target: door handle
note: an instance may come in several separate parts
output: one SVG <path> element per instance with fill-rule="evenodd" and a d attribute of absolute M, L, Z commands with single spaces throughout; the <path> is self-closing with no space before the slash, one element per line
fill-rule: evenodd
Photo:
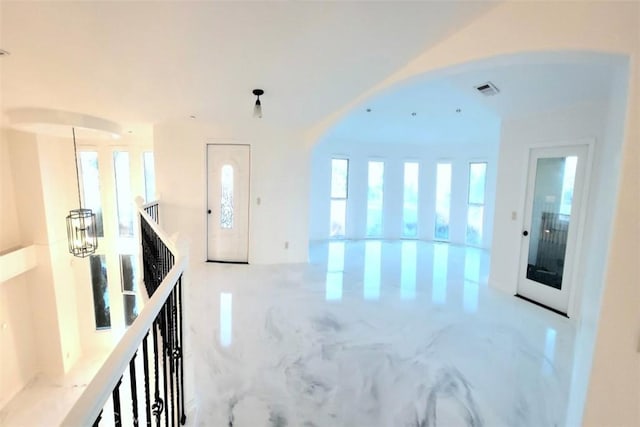
<path fill-rule="evenodd" d="M 209 214 L 213 213 L 212 212 L 211 209 L 208 209 L 207 212 Z"/>
<path fill-rule="evenodd" d="M 526 237 L 527 235 L 528 237 L 529 232 L 526 230 L 524 230 L 522 234 L 522 235 Z"/>

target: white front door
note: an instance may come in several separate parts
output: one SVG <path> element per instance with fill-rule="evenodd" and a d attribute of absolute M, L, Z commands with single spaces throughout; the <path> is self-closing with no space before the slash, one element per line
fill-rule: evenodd
<path fill-rule="evenodd" d="M 207 256 L 209 261 L 239 262 L 244 263 L 248 262 L 249 212 L 250 154 L 250 145 L 229 145 L 209 144 L 207 148 L 208 194 L 208 208 L 207 212 L 208 238 Z"/>
<path fill-rule="evenodd" d="M 582 222 L 581 215 L 582 202 L 585 196 L 584 187 L 587 156 L 587 145 L 532 149 L 530 153 L 528 179 L 522 236 L 521 256 L 518 286 L 518 294 L 564 314 L 568 312 L 570 296 L 575 286 L 575 267 L 578 239 Z"/>

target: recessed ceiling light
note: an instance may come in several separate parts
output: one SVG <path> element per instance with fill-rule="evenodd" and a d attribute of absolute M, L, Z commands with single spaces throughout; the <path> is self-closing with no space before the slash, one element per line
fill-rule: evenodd
<path fill-rule="evenodd" d="M 189 119 L 196 119 L 196 117 L 197 116 L 193 115 L 188 116 L 191 118 Z"/>
<path fill-rule="evenodd" d="M 455 111 L 457 112 L 455 113 L 461 113 L 462 110 L 459 108 L 458 107 Z"/>
<path fill-rule="evenodd" d="M 10 52 L 6 51 L 7 50 L 0 49 L 0 56 L 6 56 L 10 55 Z"/>
<path fill-rule="evenodd" d="M 369 113 L 373 111 L 372 110 L 371 108 L 367 108 L 366 111 L 367 112 Z"/>
<path fill-rule="evenodd" d="M 132 130 L 128 130 L 128 133 L 131 134 L 134 132 Z"/>
<path fill-rule="evenodd" d="M 416 112 L 412 112 L 411 115 L 411 116 L 415 116 L 414 117 L 418 114 Z"/>

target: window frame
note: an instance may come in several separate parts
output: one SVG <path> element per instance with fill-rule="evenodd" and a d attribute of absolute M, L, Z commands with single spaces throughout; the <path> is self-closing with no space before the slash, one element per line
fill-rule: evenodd
<path fill-rule="evenodd" d="M 438 159 L 435 164 L 434 173 L 435 177 L 434 184 L 435 182 L 434 191 L 434 207 L 433 240 L 439 242 L 451 242 L 451 211 L 453 187 L 454 167 L 453 169 L 454 161 L 451 159 Z M 445 238 L 437 236 L 438 230 L 438 166 L 441 165 L 449 165 L 449 185 L 448 183 L 449 190 L 448 207 L 447 230 L 447 235 Z"/>
<path fill-rule="evenodd" d="M 95 213 L 97 218 L 97 235 L 99 244 L 105 236 L 107 227 L 105 223 L 105 215 L 104 190 L 101 185 L 102 164 L 101 166 L 100 156 L 101 152 L 98 147 L 86 145 L 82 145 L 77 147 L 77 162 L 80 193 L 80 200 L 82 201 L 83 207 L 92 209 L 93 213 Z M 96 157 L 97 181 L 97 189 L 100 211 L 98 216 L 98 210 L 93 208 L 87 201 L 85 183 L 85 170 L 82 164 L 82 158 L 84 153 L 95 153 Z"/>
<path fill-rule="evenodd" d="M 349 193 L 349 182 L 350 160 L 347 156 L 334 155 L 330 157 L 330 165 L 329 194 L 330 198 L 329 203 L 329 237 L 332 239 L 343 239 L 346 237 L 347 225 L 347 209 Z M 344 197 L 338 197 L 333 195 L 333 164 L 334 160 L 339 160 L 346 161 L 345 190 Z M 344 204 L 344 229 L 342 235 L 332 234 L 332 220 L 333 216 L 332 214 L 334 202 L 340 202 L 341 200 Z"/>
<path fill-rule="evenodd" d="M 467 210 L 465 230 L 465 244 L 471 246 L 482 247 L 484 239 L 484 226 L 485 218 L 486 196 L 487 183 L 488 161 L 483 159 L 479 160 L 471 160 L 468 162 L 467 175 Z M 480 164 L 485 166 L 484 171 L 484 178 L 482 196 L 482 203 L 474 202 L 471 201 L 471 169 L 473 164 Z M 482 228 L 480 231 L 480 238 L 478 242 L 469 242 L 469 213 L 471 207 L 480 208 L 482 209 L 482 215 L 481 224 Z"/>
<path fill-rule="evenodd" d="M 421 207 L 420 204 L 420 191 L 421 187 L 420 183 L 422 166 L 420 159 L 404 159 L 402 162 L 402 183 L 403 187 L 402 210 L 402 230 L 401 235 L 403 239 L 418 239 L 420 234 L 420 226 L 419 228 Z M 407 235 L 405 231 L 406 225 L 405 214 L 406 192 L 406 164 L 415 164 L 417 167 L 417 174 L 416 203 L 416 229 L 414 235 Z"/>
<path fill-rule="evenodd" d="M 377 157 L 372 157 L 367 159 L 367 166 L 366 183 L 367 183 L 366 200 L 365 238 L 378 239 L 383 237 L 385 232 L 385 217 L 384 213 L 385 201 L 385 172 L 387 169 L 387 162 L 385 158 Z M 369 234 L 369 193 L 370 187 L 369 183 L 370 171 L 370 167 L 371 163 L 382 163 L 382 169 L 381 201 L 380 212 L 380 233 L 376 234 Z"/>
<path fill-rule="evenodd" d="M 144 189 L 145 203 L 151 203 L 157 199 L 156 194 L 157 193 L 155 169 L 155 154 L 153 150 L 143 150 L 141 154 L 142 156 L 142 176 Z M 147 180 L 149 179 L 148 172 L 152 181 L 151 183 Z M 150 158 L 150 164 L 148 164 L 147 159 Z M 151 190 L 153 190 L 153 194 L 151 194 Z"/>
<path fill-rule="evenodd" d="M 131 323 L 127 323 L 127 302 L 126 304 L 127 297 L 133 296 L 134 300 L 134 307 L 138 309 L 138 303 L 137 286 L 139 279 L 137 274 L 138 260 L 135 254 L 119 253 L 118 255 L 120 275 L 120 285 L 123 302 L 123 314 L 125 327 L 129 327 L 137 317 L 139 313 L 136 313 Z M 133 288 L 131 290 L 125 289 L 125 279 L 123 259 L 125 257 L 130 257 L 131 261 L 132 279 L 132 284 Z"/>
<path fill-rule="evenodd" d="M 111 151 L 111 163 L 113 175 L 112 176 L 114 186 L 113 188 L 114 194 L 115 208 L 116 230 L 115 239 L 131 239 L 135 238 L 136 234 L 135 224 L 136 220 L 136 211 L 133 204 L 133 196 L 134 192 L 132 176 L 132 164 L 133 158 L 132 154 L 133 150 L 128 147 L 124 148 L 117 147 L 113 147 Z M 126 204 L 126 197 L 122 196 L 121 200 L 122 189 L 118 184 L 118 173 L 116 156 L 118 153 L 127 155 L 127 174 L 128 188 L 127 188 L 131 218 L 125 218 L 130 221 L 130 228 L 131 234 L 122 234 L 121 227 L 121 210 L 126 209 L 125 205 L 120 205 L 123 200 Z"/>

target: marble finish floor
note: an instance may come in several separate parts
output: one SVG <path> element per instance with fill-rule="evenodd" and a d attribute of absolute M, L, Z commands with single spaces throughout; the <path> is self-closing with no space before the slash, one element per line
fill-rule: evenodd
<path fill-rule="evenodd" d="M 417 241 L 336 241 L 310 245 L 310 264 L 269 266 L 206 264 L 194 268 L 186 296 L 198 410 L 198 424 L 209 426 L 521 426 L 564 426 L 570 379 L 575 329 L 570 320 L 487 287 L 489 253 L 480 249 Z"/>

